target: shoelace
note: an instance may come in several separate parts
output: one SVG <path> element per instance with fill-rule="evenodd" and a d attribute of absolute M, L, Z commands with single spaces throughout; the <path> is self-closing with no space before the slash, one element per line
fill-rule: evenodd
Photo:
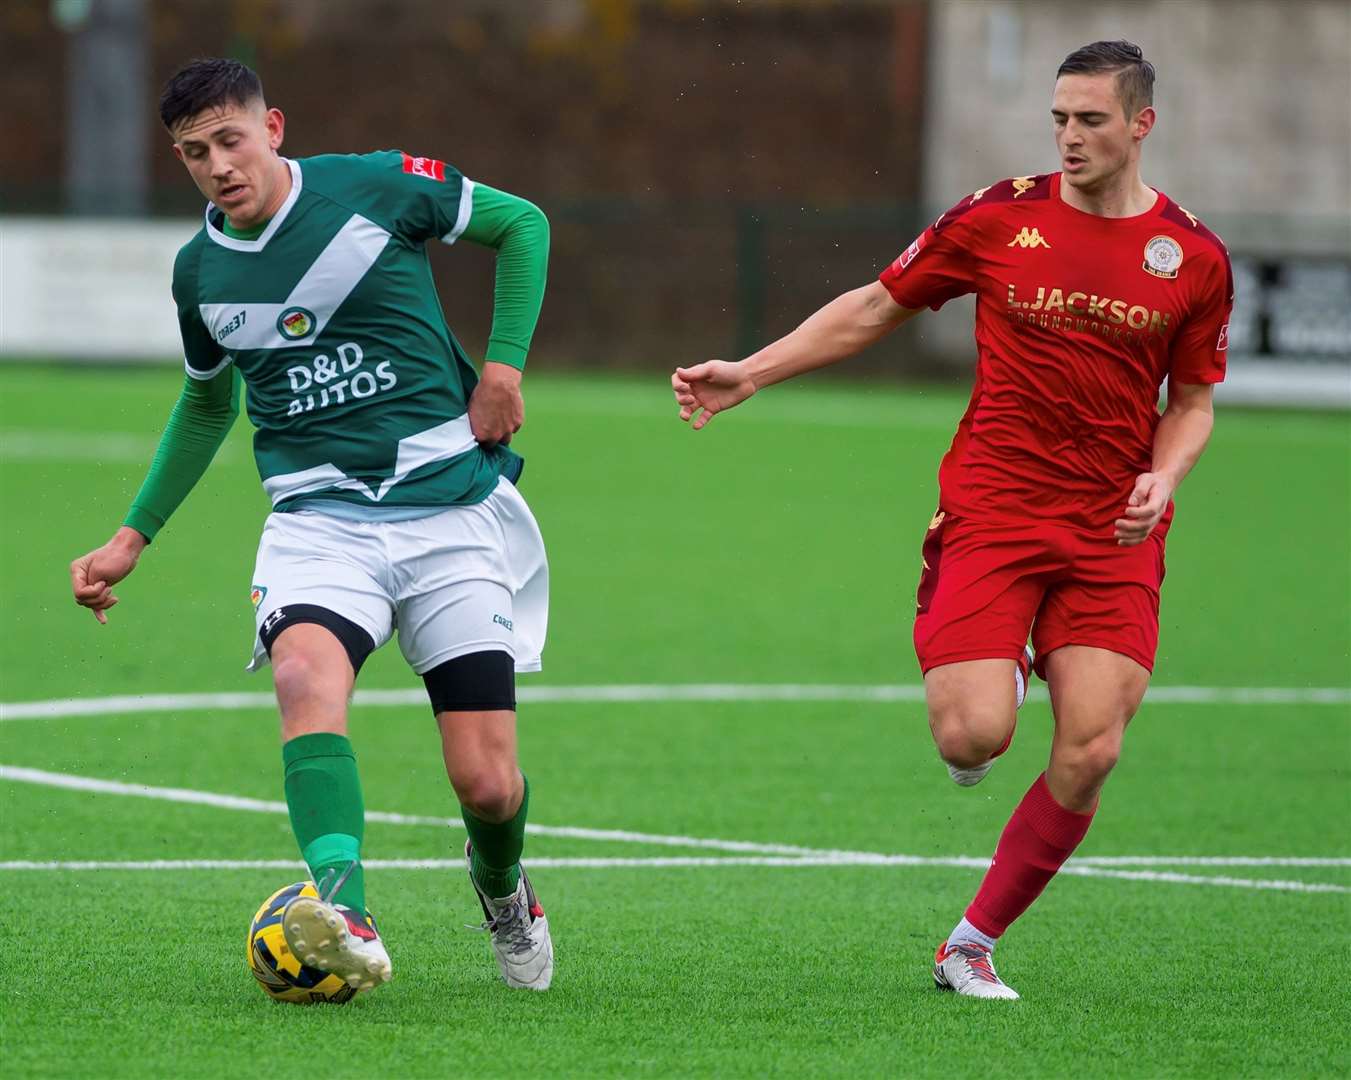
<path fill-rule="evenodd" d="M 965 961 L 967 967 L 975 977 L 987 982 L 998 983 L 1001 982 L 994 970 L 988 953 L 974 946 L 959 944 L 952 947 Z"/>
<path fill-rule="evenodd" d="M 529 933 L 532 922 L 524 898 L 518 895 L 494 918 L 473 928 L 490 932 L 494 937 L 495 942 L 505 947 L 508 952 L 514 955 L 532 952 L 535 947 Z"/>

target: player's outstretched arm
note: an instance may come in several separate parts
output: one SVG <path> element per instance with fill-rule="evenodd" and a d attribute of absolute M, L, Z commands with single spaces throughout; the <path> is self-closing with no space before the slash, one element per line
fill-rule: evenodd
<path fill-rule="evenodd" d="M 231 365 L 207 380 L 187 376 L 184 388 L 170 415 L 145 482 L 135 498 L 124 523 L 107 543 L 73 561 L 70 567 L 72 589 L 76 603 L 91 610 L 102 625 L 107 623 L 106 611 L 119 601 L 111 588 L 131 573 L 145 548 L 204 473 L 235 420 L 238 410 L 238 376 Z"/>
<path fill-rule="evenodd" d="M 1122 517 L 1115 521 L 1115 536 L 1120 546 L 1133 546 L 1144 542 L 1162 517 L 1174 492 L 1199 459 L 1210 437 L 1213 427 L 1213 384 L 1189 384 L 1172 381 L 1169 385 L 1167 405 L 1156 430 L 1151 471 L 1138 476 Z"/>
<path fill-rule="evenodd" d="M 683 422 L 693 420 L 693 429 L 702 429 L 717 413 L 736 406 L 762 388 L 851 357 L 886 335 L 919 311 L 899 306 L 879 281 L 843 294 L 817 311 L 793 331 L 738 363 L 714 360 L 686 368 L 677 368 L 670 379 Z"/>

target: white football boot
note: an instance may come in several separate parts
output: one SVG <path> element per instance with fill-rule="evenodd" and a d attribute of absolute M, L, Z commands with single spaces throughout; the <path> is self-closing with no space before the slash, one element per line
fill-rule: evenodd
<path fill-rule="evenodd" d="M 510 988 L 543 991 L 550 988 L 554 964 L 553 948 L 546 915 L 536 897 L 525 870 L 522 866 L 517 890 L 511 897 L 499 899 L 490 898 L 477 886 L 470 871 L 470 880 L 480 901 L 486 920 L 479 928 L 490 932 L 492 946 L 503 982 Z M 472 848 L 467 841 L 465 851 L 468 864 Z"/>
<path fill-rule="evenodd" d="M 945 943 L 938 948 L 933 969 L 934 983 L 939 990 L 954 991 L 960 995 L 984 998 L 1017 1000 L 1021 996 L 1001 980 L 995 971 L 989 950 L 973 943 L 962 942 L 952 946 Z"/>
<path fill-rule="evenodd" d="M 1010 745 L 1013 735 L 1013 731 L 987 762 L 968 768 L 961 768 L 945 762 L 949 774 L 953 781 L 961 786 L 973 786 L 978 783 L 989 773 L 998 757 L 1006 751 Z M 1029 683 L 1033 652 L 1029 644 L 1024 649 L 1022 656 L 1016 663 L 1015 676 L 1016 708 L 1020 708 L 1024 702 Z"/>
<path fill-rule="evenodd" d="M 307 966 L 334 974 L 358 991 L 367 991 L 390 980 L 392 976 L 391 962 L 372 916 L 320 898 L 300 896 L 288 903 L 282 914 L 283 934 L 293 954 Z M 324 897 L 332 898 L 350 871 L 350 866 L 332 887 L 319 890 Z"/>

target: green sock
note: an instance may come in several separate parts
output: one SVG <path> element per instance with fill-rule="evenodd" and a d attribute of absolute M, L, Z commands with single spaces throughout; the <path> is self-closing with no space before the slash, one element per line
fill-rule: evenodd
<path fill-rule="evenodd" d="M 507 821 L 495 824 L 481 821 L 461 805 L 461 813 L 471 844 L 470 870 L 473 880 L 486 895 L 493 899 L 505 898 L 514 894 L 518 886 L 520 874 L 519 860 L 523 849 L 525 828 L 530 789 L 528 781 L 523 777 L 523 794 L 521 803 L 515 815 Z"/>
<path fill-rule="evenodd" d="M 325 732 L 299 736 L 283 744 L 284 786 L 293 832 L 315 882 L 322 887 L 326 873 L 331 870 L 334 882 L 354 861 L 356 865 L 332 900 L 361 912 L 365 911 L 364 875 L 360 862 L 360 847 L 364 832 L 364 803 L 352 745 L 346 737 Z"/>

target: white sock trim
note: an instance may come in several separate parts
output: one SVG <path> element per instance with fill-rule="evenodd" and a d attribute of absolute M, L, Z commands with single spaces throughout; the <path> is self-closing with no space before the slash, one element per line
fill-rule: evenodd
<path fill-rule="evenodd" d="M 980 945 L 991 952 L 995 946 L 997 939 L 989 936 L 975 927 L 964 916 L 949 936 L 947 944 L 967 943 Z"/>

